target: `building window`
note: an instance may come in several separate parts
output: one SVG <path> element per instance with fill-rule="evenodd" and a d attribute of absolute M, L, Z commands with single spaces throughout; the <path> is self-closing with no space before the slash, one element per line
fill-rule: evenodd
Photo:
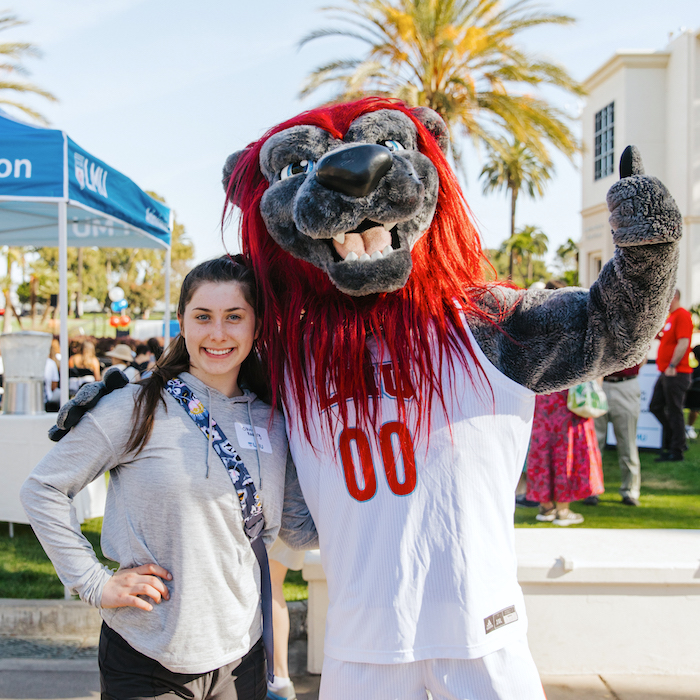
<path fill-rule="evenodd" d="M 595 181 L 613 174 L 614 170 L 614 101 L 595 114 Z"/>

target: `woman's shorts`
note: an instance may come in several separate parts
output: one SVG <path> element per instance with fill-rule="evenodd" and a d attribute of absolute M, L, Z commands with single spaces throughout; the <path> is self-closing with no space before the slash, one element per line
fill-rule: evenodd
<path fill-rule="evenodd" d="M 155 698 L 159 700 L 189 698 L 200 700 L 211 696 L 221 700 L 264 700 L 267 693 L 267 683 L 263 643 L 260 639 L 244 657 L 213 671 L 202 674 L 185 674 L 172 672 L 155 660 L 142 654 L 131 647 L 120 635 L 103 623 L 99 643 L 98 658 L 102 700 L 143 700 Z"/>

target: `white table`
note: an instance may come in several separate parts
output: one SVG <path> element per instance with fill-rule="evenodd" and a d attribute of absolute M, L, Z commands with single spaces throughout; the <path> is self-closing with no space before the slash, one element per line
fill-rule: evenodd
<path fill-rule="evenodd" d="M 55 422 L 56 414 L 42 414 L 40 415 L 0 415 L 0 522 L 28 524 L 28 519 L 20 503 L 19 492 L 23 483 L 36 465 L 55 444 L 48 439 L 47 431 Z M 73 503 L 78 519 L 81 523 L 90 518 L 103 516 L 106 498 L 106 478 L 99 478 L 75 496 Z"/>

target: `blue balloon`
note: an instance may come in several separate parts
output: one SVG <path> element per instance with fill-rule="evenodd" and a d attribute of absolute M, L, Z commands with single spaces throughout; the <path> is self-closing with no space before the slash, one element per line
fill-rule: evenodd
<path fill-rule="evenodd" d="M 123 299 L 112 303 L 110 307 L 113 313 L 117 313 L 124 309 L 129 305 L 125 298 Z"/>

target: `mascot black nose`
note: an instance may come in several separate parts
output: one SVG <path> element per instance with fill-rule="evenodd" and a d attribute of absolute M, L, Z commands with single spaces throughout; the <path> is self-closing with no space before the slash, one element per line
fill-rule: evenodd
<path fill-rule="evenodd" d="M 367 195 L 375 189 L 380 180 L 390 168 L 393 161 L 391 153 L 386 147 L 376 144 L 361 144 L 359 145 L 328 153 L 319 160 L 315 169 L 316 177 L 321 184 L 327 188 L 354 197 L 362 197 Z"/>

